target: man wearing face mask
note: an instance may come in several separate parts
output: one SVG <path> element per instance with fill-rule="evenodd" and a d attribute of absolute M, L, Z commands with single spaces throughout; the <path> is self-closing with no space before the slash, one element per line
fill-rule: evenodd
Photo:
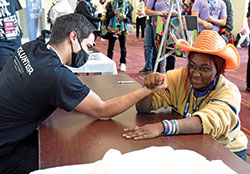
<path fill-rule="evenodd" d="M 155 91 L 166 86 L 162 85 L 154 89 L 148 89 L 144 87 L 136 91 L 129 94 L 106 101 L 102 101 L 95 93 L 81 82 L 65 65 L 77 67 L 82 65 L 85 62 L 81 56 L 87 57 L 86 51 L 94 43 L 94 27 L 86 18 L 79 14 L 70 14 L 57 18 L 53 26 L 50 41 L 46 44 L 38 40 L 32 41 L 21 46 L 15 53 L 12 58 L 0 73 L 0 169 L 0 174 L 11 173 L 18 173 L 25 174 L 38 169 L 38 140 L 36 128 L 58 107 L 68 111 L 76 110 L 87 115 L 91 115 L 102 120 L 109 119 L 118 114 L 126 110 L 141 99 Z"/>

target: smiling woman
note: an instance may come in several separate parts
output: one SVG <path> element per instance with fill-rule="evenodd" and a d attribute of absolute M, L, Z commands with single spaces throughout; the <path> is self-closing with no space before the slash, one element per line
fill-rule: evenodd
<path fill-rule="evenodd" d="M 194 134 L 200 133 L 212 135 L 219 143 L 230 150 L 246 161 L 247 138 L 240 129 L 240 121 L 238 116 L 240 109 L 241 96 L 239 90 L 236 85 L 229 81 L 223 76 L 224 70 L 235 70 L 239 67 L 240 63 L 239 55 L 236 49 L 233 45 L 227 45 L 222 38 L 217 32 L 209 30 L 203 30 L 191 47 L 185 40 L 175 40 L 177 45 L 188 54 L 188 63 L 187 67 L 166 72 L 166 75 L 158 73 L 153 73 L 145 77 L 144 81 L 144 85 L 150 89 L 167 82 L 167 88 L 153 93 L 137 103 L 136 107 L 138 112 L 144 113 L 164 107 L 173 106 L 183 117 L 183 119 L 175 120 L 164 120 L 161 122 L 145 125 L 141 127 L 128 128 L 123 136 L 126 138 L 140 139 L 153 138 L 161 135 Z"/>
<path fill-rule="evenodd" d="M 190 77 L 189 77 L 193 87 L 198 89 L 207 86 L 212 81 L 217 73 L 217 70 L 215 64 L 211 59 L 212 58 L 209 58 L 213 56 L 209 55 L 198 53 L 194 53 L 189 56 L 190 57 L 188 69 L 189 70 L 188 72 Z"/>

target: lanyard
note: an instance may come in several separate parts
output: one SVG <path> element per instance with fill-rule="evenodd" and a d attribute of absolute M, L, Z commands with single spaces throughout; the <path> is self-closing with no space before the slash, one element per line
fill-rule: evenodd
<path fill-rule="evenodd" d="M 211 0 L 213 1 L 209 0 L 206 2 L 208 2 L 210 15 L 213 16 L 215 10 L 216 4 L 217 3 L 216 0 Z"/>
<path fill-rule="evenodd" d="M 193 110 L 191 114 L 189 113 L 188 112 L 190 105 L 190 98 L 192 90 L 192 85 L 190 85 L 189 91 L 189 95 L 184 109 L 184 113 L 183 114 L 184 118 L 191 117 L 192 117 L 192 114 L 198 110 L 205 99 L 208 93 L 209 94 L 211 90 L 210 88 L 207 93 L 207 94 L 203 96 L 200 102 L 196 106 Z"/>

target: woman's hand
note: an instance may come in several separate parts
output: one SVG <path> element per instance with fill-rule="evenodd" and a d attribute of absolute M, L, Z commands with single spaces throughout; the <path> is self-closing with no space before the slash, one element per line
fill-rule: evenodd
<path fill-rule="evenodd" d="M 128 139 L 133 139 L 137 140 L 144 139 L 154 138 L 160 136 L 163 131 L 164 133 L 164 127 L 162 123 L 160 122 L 157 123 L 144 125 L 145 126 L 139 127 L 137 126 L 133 128 L 126 128 L 124 129 L 125 133 L 124 132 L 123 137 L 127 138 Z"/>

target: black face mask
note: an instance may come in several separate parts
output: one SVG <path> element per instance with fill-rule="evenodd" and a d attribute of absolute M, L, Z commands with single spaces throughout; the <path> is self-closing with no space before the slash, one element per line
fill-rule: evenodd
<path fill-rule="evenodd" d="M 72 61 L 71 66 L 77 68 L 82 66 L 87 62 L 89 55 L 89 54 L 85 52 L 86 51 L 81 48 L 81 50 L 76 53 L 75 54 L 72 50 Z"/>
<path fill-rule="evenodd" d="M 78 42 L 79 44 L 81 49 L 76 53 L 73 52 L 73 47 L 71 44 L 72 54 L 72 61 L 71 66 L 77 68 L 83 66 L 87 61 L 89 57 L 89 55 L 82 47 L 81 42 L 80 44 L 79 39 L 77 36 Z"/>

